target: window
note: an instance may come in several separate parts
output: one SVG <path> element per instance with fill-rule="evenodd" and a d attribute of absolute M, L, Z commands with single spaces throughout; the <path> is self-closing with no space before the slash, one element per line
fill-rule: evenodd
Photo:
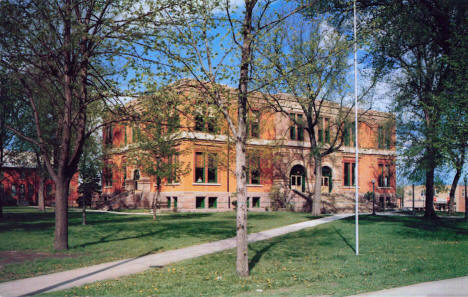
<path fill-rule="evenodd" d="M 137 126 L 133 126 L 132 129 L 132 142 L 135 143 L 140 141 L 141 132 L 139 127 Z"/>
<path fill-rule="evenodd" d="M 197 131 L 204 131 L 204 119 L 202 115 L 198 114 L 195 117 L 195 126 L 194 130 Z"/>
<path fill-rule="evenodd" d="M 176 209 L 178 205 L 178 197 L 173 197 L 173 207 Z"/>
<path fill-rule="evenodd" d="M 134 169 L 133 178 L 135 181 L 136 181 L 140 179 L 140 173 L 138 169 L 136 169 L 135 171 Z"/>
<path fill-rule="evenodd" d="M 168 164 L 170 164 L 170 175 L 168 178 L 168 183 L 170 184 L 179 182 L 179 181 L 177 177 L 177 170 L 179 162 L 179 158 L 178 154 L 175 154 L 168 157 Z"/>
<path fill-rule="evenodd" d="M 205 197 L 196 197 L 196 208 L 198 209 L 205 208 Z"/>
<path fill-rule="evenodd" d="M 195 123 L 194 131 L 198 131 L 205 132 L 205 131 L 213 133 L 213 132 L 217 132 L 217 128 L 216 118 L 211 116 L 209 117 L 205 117 L 201 114 L 197 114 L 194 119 Z"/>
<path fill-rule="evenodd" d="M 378 129 L 378 148 L 390 149 L 391 147 L 391 128 L 383 127 L 384 126 L 379 126 Z"/>
<path fill-rule="evenodd" d="M 19 191 L 20 199 L 24 199 L 25 195 L 25 186 L 24 184 L 20 184 L 19 189 Z"/>
<path fill-rule="evenodd" d="M 390 165 L 386 164 L 379 164 L 379 169 L 378 186 L 381 187 L 390 187 Z"/>
<path fill-rule="evenodd" d="M 260 208 L 260 197 L 253 197 L 252 207 L 255 208 Z"/>
<path fill-rule="evenodd" d="M 260 184 L 260 158 L 257 154 L 253 156 L 248 156 L 247 161 L 247 183 L 250 184 L 256 185 Z"/>
<path fill-rule="evenodd" d="M 355 163 L 351 162 L 344 162 L 344 186 L 354 186 L 355 184 Z"/>
<path fill-rule="evenodd" d="M 124 137 L 124 145 L 127 146 L 127 126 L 125 125 L 123 125 Z"/>
<path fill-rule="evenodd" d="M 212 153 L 208 153 L 196 152 L 195 155 L 195 183 L 204 183 L 206 182 L 211 183 L 217 183 L 217 154 Z"/>
<path fill-rule="evenodd" d="M 112 173 L 112 169 L 108 166 L 104 168 L 104 178 L 105 186 L 107 187 L 111 187 L 112 185 L 112 177 L 113 179 Z"/>
<path fill-rule="evenodd" d="M 27 195 L 30 199 L 33 196 L 34 192 L 34 185 L 31 183 L 29 183 L 28 186 L 28 193 Z"/>
<path fill-rule="evenodd" d="M 250 197 L 247 197 L 247 201 L 246 202 L 247 208 L 250 208 Z"/>
<path fill-rule="evenodd" d="M 330 141 L 330 120 L 329 118 L 325 118 L 319 117 L 318 124 L 318 142 L 323 143 L 329 143 Z"/>
<path fill-rule="evenodd" d="M 258 138 L 259 136 L 259 128 L 260 116 L 260 112 L 258 111 L 253 111 L 252 114 L 251 118 L 249 120 L 250 123 L 249 128 L 250 136 L 254 138 Z"/>
<path fill-rule="evenodd" d="M 205 162 L 204 153 L 200 152 L 196 152 L 195 155 L 195 182 L 200 183 L 206 182 L 205 181 Z"/>
<path fill-rule="evenodd" d="M 48 197 L 52 196 L 52 184 L 47 184 L 46 187 L 46 196 L 48 196 Z"/>
<path fill-rule="evenodd" d="M 113 140 L 113 128 L 111 124 L 110 124 L 106 126 L 105 131 L 106 132 L 105 139 L 105 144 L 110 145 L 112 144 Z"/>
<path fill-rule="evenodd" d="M 355 126 L 354 122 L 350 122 L 352 123 L 345 123 L 344 127 L 343 136 L 343 141 L 345 146 L 352 146 L 354 145 L 355 137 Z"/>
<path fill-rule="evenodd" d="M 217 208 L 217 197 L 209 197 L 208 202 L 208 208 Z"/>
<path fill-rule="evenodd" d="M 16 186 L 14 183 L 11 187 L 11 192 L 13 197 L 15 197 L 17 193 L 15 192 L 17 191 Z"/>
<path fill-rule="evenodd" d="M 290 139 L 292 140 L 296 140 L 303 141 L 304 139 L 304 132 L 303 115 L 301 114 L 297 114 L 291 113 L 290 115 L 289 113 L 290 121 Z"/>
<path fill-rule="evenodd" d="M 22 169 L 20 172 L 20 179 L 25 179 L 26 177 L 26 175 L 24 171 Z"/>
<path fill-rule="evenodd" d="M 166 197 L 167 201 L 167 208 L 171 208 L 171 197 Z"/>
<path fill-rule="evenodd" d="M 207 170 L 208 176 L 208 183 L 216 183 L 217 181 L 217 158 L 216 154 L 209 154 L 207 155 L 208 159 L 208 166 Z"/>

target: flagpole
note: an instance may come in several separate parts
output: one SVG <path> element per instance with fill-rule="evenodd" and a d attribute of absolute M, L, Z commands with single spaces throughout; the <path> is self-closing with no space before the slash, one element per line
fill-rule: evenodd
<path fill-rule="evenodd" d="M 353 20 L 354 26 L 354 82 L 355 116 L 355 174 L 354 172 L 355 180 L 355 242 L 356 246 L 355 247 L 355 251 L 356 255 L 359 255 L 359 225 L 358 202 L 358 180 L 359 182 L 358 175 L 359 162 L 358 157 L 358 111 L 357 88 L 357 37 L 356 14 L 356 0 L 354 0 L 353 8 L 354 12 L 354 22 Z"/>

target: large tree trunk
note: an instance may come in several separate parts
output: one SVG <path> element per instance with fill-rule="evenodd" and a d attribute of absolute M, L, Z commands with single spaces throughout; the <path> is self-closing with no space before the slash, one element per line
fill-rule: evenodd
<path fill-rule="evenodd" d="M 0 218 L 3 218 L 3 196 L 4 196 L 3 192 L 4 191 L 0 192 Z"/>
<path fill-rule="evenodd" d="M 45 177 L 41 176 L 39 176 L 39 180 L 38 197 L 38 209 L 44 212 L 45 210 L 45 202 L 44 191 Z"/>
<path fill-rule="evenodd" d="M 160 183 L 158 183 L 157 186 L 157 192 L 154 196 L 153 194 L 152 207 L 153 220 L 156 220 L 157 218 L 157 207 L 159 204 L 160 199 L 161 187 Z"/>
<path fill-rule="evenodd" d="M 321 211 L 320 209 L 321 199 L 321 185 L 322 181 L 321 168 L 321 156 L 314 155 L 314 160 L 315 179 L 314 192 L 314 196 L 312 204 L 312 216 L 316 216 L 320 215 Z"/>
<path fill-rule="evenodd" d="M 429 167 L 426 171 L 426 191 L 425 212 L 424 217 L 429 218 L 435 218 L 436 216 L 433 205 L 434 191 L 434 175 L 435 169 L 434 154 L 430 154 L 429 157 Z M 432 155 L 432 159 L 430 158 Z"/>
<path fill-rule="evenodd" d="M 461 170 L 460 170 L 457 168 L 455 176 L 452 182 L 452 183 L 449 196 L 449 205 L 448 210 L 449 214 L 454 214 L 455 212 L 455 193 L 461 174 Z"/>
<path fill-rule="evenodd" d="M 83 194 L 82 199 L 82 225 L 86 225 L 86 198 Z"/>
<path fill-rule="evenodd" d="M 55 194 L 55 227 L 54 250 L 63 250 L 68 249 L 68 202 L 69 184 L 70 180 L 65 178 L 61 178 L 55 182 L 56 189 Z"/>
<path fill-rule="evenodd" d="M 237 244 L 237 256 L 236 269 L 239 276 L 249 276 L 248 257 L 247 226 L 246 184 L 246 171 L 245 143 L 237 136 L 236 145 L 236 178 L 237 186 L 236 190 L 237 204 L 237 226 L 236 230 L 237 232 L 236 236 Z M 239 120 L 239 128 L 246 123 L 241 124 Z"/>
<path fill-rule="evenodd" d="M 235 133 L 236 139 L 236 175 L 237 215 L 237 233 L 236 237 L 237 243 L 237 254 L 236 269 L 239 276 L 244 277 L 249 275 L 248 258 L 247 226 L 246 185 L 246 137 L 247 133 L 246 129 L 248 85 L 251 54 L 252 30 L 252 21 L 253 9 L 256 5 L 256 1 L 249 1 L 245 0 L 245 11 L 242 32 L 242 40 L 240 71 L 238 93 L 237 133 Z"/>

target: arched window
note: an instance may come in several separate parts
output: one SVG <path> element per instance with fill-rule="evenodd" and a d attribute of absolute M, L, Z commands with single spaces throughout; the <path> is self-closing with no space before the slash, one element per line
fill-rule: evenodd
<path fill-rule="evenodd" d="M 303 192 L 305 191 L 306 176 L 304 167 L 300 165 L 296 165 L 291 169 L 290 174 L 290 185 L 291 189 Z"/>
<path fill-rule="evenodd" d="M 332 184 L 332 171 L 330 167 L 326 166 L 322 167 L 322 187 L 328 187 L 328 191 L 331 192 L 332 190 L 333 185 Z"/>

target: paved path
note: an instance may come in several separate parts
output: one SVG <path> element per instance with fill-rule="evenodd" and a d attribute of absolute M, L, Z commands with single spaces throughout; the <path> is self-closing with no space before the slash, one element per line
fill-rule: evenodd
<path fill-rule="evenodd" d="M 227 239 L 154 254 L 144 256 L 135 258 L 127 259 L 61 272 L 8 282 L 0 283 L 0 297 L 32 295 L 52 291 L 61 290 L 97 281 L 117 278 L 123 276 L 141 272 L 155 266 L 163 266 L 172 263 L 234 248 L 236 245 L 235 237 Z M 315 220 L 298 223 L 248 235 L 248 239 L 249 243 L 268 239 L 279 236 L 306 228 L 312 227 L 354 215 L 352 214 L 340 214 Z"/>
<path fill-rule="evenodd" d="M 428 282 L 402 287 L 384 290 L 351 296 L 349 297 L 380 297 L 405 296 L 409 297 L 413 296 L 424 297 L 444 297 L 455 296 L 464 297 L 468 296 L 468 276 L 463 277 L 444 280 Z"/>

